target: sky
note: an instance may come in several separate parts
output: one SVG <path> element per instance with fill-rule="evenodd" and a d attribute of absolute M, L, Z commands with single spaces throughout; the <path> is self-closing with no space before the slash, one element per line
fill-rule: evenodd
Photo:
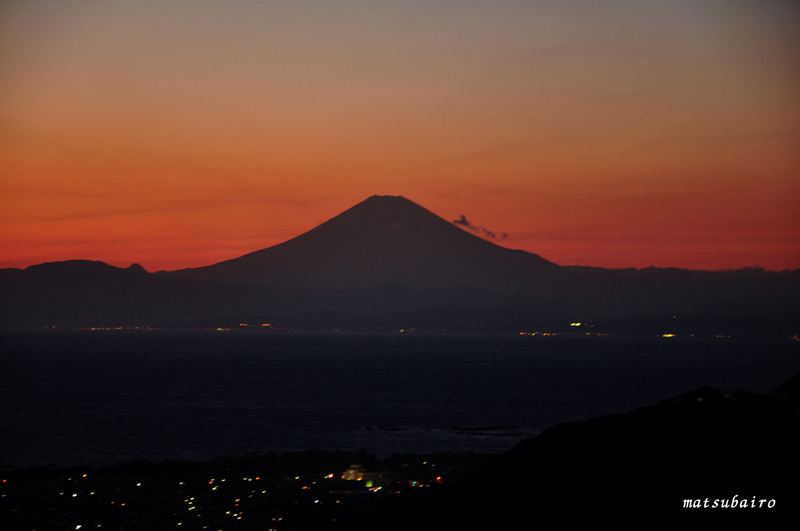
<path fill-rule="evenodd" d="M 617 267 L 673 266 L 700 269 L 800 268 L 800 3 L 791 0 L 427 1 L 226 1 L 4 0 L 0 5 L 0 267 L 22 267 L 39 262 L 83 258 L 124 266 L 137 261 L 151 271 L 205 265 L 288 240 L 373 194 L 403 195 L 451 221 L 462 217 L 505 238 L 498 244 L 533 251 L 557 263 Z"/>

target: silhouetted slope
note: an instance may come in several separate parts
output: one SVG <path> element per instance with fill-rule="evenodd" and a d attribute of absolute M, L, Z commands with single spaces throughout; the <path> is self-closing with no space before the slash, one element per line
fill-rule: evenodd
<path fill-rule="evenodd" d="M 15 269 L 0 270 L 0 284 L 3 288 L 4 302 L 0 307 L 0 322 L 19 325 L 87 325 L 96 323 L 107 324 L 151 322 L 170 313 L 171 302 L 175 294 L 170 284 L 156 280 L 137 263 L 126 269 L 112 266 L 98 261 L 72 260 L 34 265 L 23 270 Z"/>
<path fill-rule="evenodd" d="M 441 496 L 423 497 L 416 503 L 387 504 L 367 520 L 386 522 L 384 529 L 531 529 L 553 521 L 562 524 L 591 522 L 648 528 L 666 524 L 699 525 L 741 524 L 763 529 L 766 524 L 795 522 L 800 514 L 798 474 L 800 470 L 800 403 L 795 399 L 778 399 L 770 396 L 705 388 L 626 414 L 605 416 L 582 422 L 557 425 L 492 460 L 476 472 L 454 484 Z M 730 499 L 736 495 L 739 503 L 775 499 L 775 508 L 713 508 L 714 500 Z M 684 499 L 706 501 L 709 507 L 684 509 Z M 360 529 L 358 522 L 344 522 L 341 528 Z"/>
<path fill-rule="evenodd" d="M 77 260 L 36 265 L 25 269 L 0 269 L 0 326 L 91 326 L 146 325 L 188 327 L 234 326 L 243 321 L 254 323 L 273 322 L 284 328 L 314 329 L 341 328 L 352 330 L 389 330 L 413 321 L 440 328 L 457 329 L 496 330 L 497 326 L 508 326 L 509 316 L 521 323 L 528 322 L 518 309 L 502 309 L 502 299 L 468 289 L 446 289 L 414 290 L 396 284 L 368 290 L 306 290 L 237 283 L 223 283 L 183 277 L 152 274 L 135 265 L 128 268 L 119 268 L 100 262 Z M 487 320 L 477 302 L 498 307 L 500 311 Z"/>
<path fill-rule="evenodd" d="M 443 288 L 461 286 L 492 288 L 523 288 L 543 281 L 535 274 L 557 269 L 555 265 L 531 253 L 503 248 L 466 232 L 405 198 L 392 196 L 372 196 L 312 230 L 281 244 L 207 267 L 185 270 L 173 273 L 218 281 L 258 283 L 274 286 L 319 289 L 375 288 L 389 284 L 398 284 L 414 288 Z"/>
<path fill-rule="evenodd" d="M 415 291 L 421 307 L 429 306 L 430 291 L 464 288 L 452 302 L 433 296 L 440 304 L 482 308 L 499 307 L 536 315 L 570 316 L 579 320 L 593 319 L 606 321 L 659 318 L 676 314 L 735 318 L 723 327 L 739 329 L 743 320 L 784 321 L 800 293 L 800 272 L 769 273 L 756 269 L 721 272 L 650 268 L 613 270 L 588 267 L 560 267 L 532 253 L 501 247 L 467 232 L 403 197 L 373 196 L 308 232 L 281 244 L 211 266 L 168 273 L 167 277 L 312 290 L 354 290 L 375 289 L 393 285 Z"/>
<path fill-rule="evenodd" d="M 256 290 L 211 284 L 189 280 L 168 279 L 149 273 L 137 264 L 122 269 L 101 262 L 82 260 L 36 264 L 23 270 L 15 269 L 0 270 L 0 285 L 4 294 L 0 308 L 0 323 L 6 326 L 32 326 L 55 325 L 61 326 L 162 325 L 188 326 L 199 325 L 215 325 L 220 319 L 237 320 L 244 314 L 259 314 L 264 301 L 283 302 L 282 298 Z"/>
<path fill-rule="evenodd" d="M 504 248 L 470 234 L 403 197 L 373 196 L 312 230 L 285 243 L 207 267 L 152 274 L 137 265 L 124 269 L 85 260 L 50 263 L 19 269 L 0 270 L 0 326 L 152 324 L 174 326 L 216 326 L 246 321 L 274 321 L 283 326 L 304 329 L 384 330 L 410 328 L 458 331 L 507 331 L 563 327 L 572 320 L 594 323 L 598 330 L 655 333 L 659 332 L 740 334 L 763 333 L 786 335 L 799 333 L 800 317 L 796 303 L 800 296 L 800 271 L 770 272 L 755 269 L 715 272 L 652 268 L 611 270 L 587 267 L 560 267 L 532 253 Z"/>

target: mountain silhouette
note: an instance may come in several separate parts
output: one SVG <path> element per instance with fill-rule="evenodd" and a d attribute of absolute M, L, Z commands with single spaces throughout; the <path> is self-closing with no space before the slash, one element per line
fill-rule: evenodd
<path fill-rule="evenodd" d="M 698 333 L 740 334 L 745 333 L 796 334 L 800 327 L 796 303 L 800 295 L 800 270 L 777 272 L 749 269 L 717 272 L 654 268 L 638 269 L 609 269 L 557 265 L 533 253 L 505 248 L 473 235 L 401 196 L 372 196 L 315 228 L 289 241 L 206 267 L 151 273 L 137 264 L 122 269 L 97 261 L 75 260 L 34 265 L 25 269 L 0 269 L 0 327 L 148 324 L 176 327 L 217 326 L 248 322 L 275 322 L 286 328 L 376 330 L 407 328 L 456 331 L 500 331 L 558 329 L 574 321 L 589 322 L 605 330 L 640 333 L 668 332 L 683 335 Z"/>
<path fill-rule="evenodd" d="M 488 288 L 521 288 L 536 281 L 536 274 L 557 269 L 556 265 L 532 253 L 504 248 L 467 232 L 404 197 L 375 195 L 365 200 L 306 233 L 278 245 L 206 267 L 184 270 L 172 274 L 201 279 L 309 289 L 334 289 L 373 288 L 394 284 L 415 288 L 443 288 L 465 286 Z"/>

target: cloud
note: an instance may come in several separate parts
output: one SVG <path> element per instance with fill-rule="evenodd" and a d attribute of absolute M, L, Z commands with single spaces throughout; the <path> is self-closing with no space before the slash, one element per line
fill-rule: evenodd
<path fill-rule="evenodd" d="M 491 239 L 506 239 L 509 235 L 505 232 L 498 233 L 485 227 L 475 225 L 471 222 L 468 219 L 463 213 L 457 219 L 453 220 L 454 224 Z"/>

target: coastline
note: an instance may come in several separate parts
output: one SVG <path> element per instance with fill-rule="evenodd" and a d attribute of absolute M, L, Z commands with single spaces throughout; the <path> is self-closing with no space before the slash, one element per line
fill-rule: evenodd
<path fill-rule="evenodd" d="M 547 515 L 569 520 L 586 511 L 603 520 L 632 521 L 642 517 L 679 521 L 782 520 L 797 514 L 798 486 L 794 479 L 800 466 L 795 450 L 800 443 L 800 374 L 766 395 L 704 388 L 628 413 L 557 425 L 499 455 L 451 454 L 394 456 L 382 458 L 366 453 L 313 451 L 220 458 L 202 462 L 133 462 L 104 467 L 4 469 L 1 513 L 12 529 L 265 529 L 504 529 L 516 522 L 535 522 Z M 747 507 L 764 499 L 762 507 Z"/>

